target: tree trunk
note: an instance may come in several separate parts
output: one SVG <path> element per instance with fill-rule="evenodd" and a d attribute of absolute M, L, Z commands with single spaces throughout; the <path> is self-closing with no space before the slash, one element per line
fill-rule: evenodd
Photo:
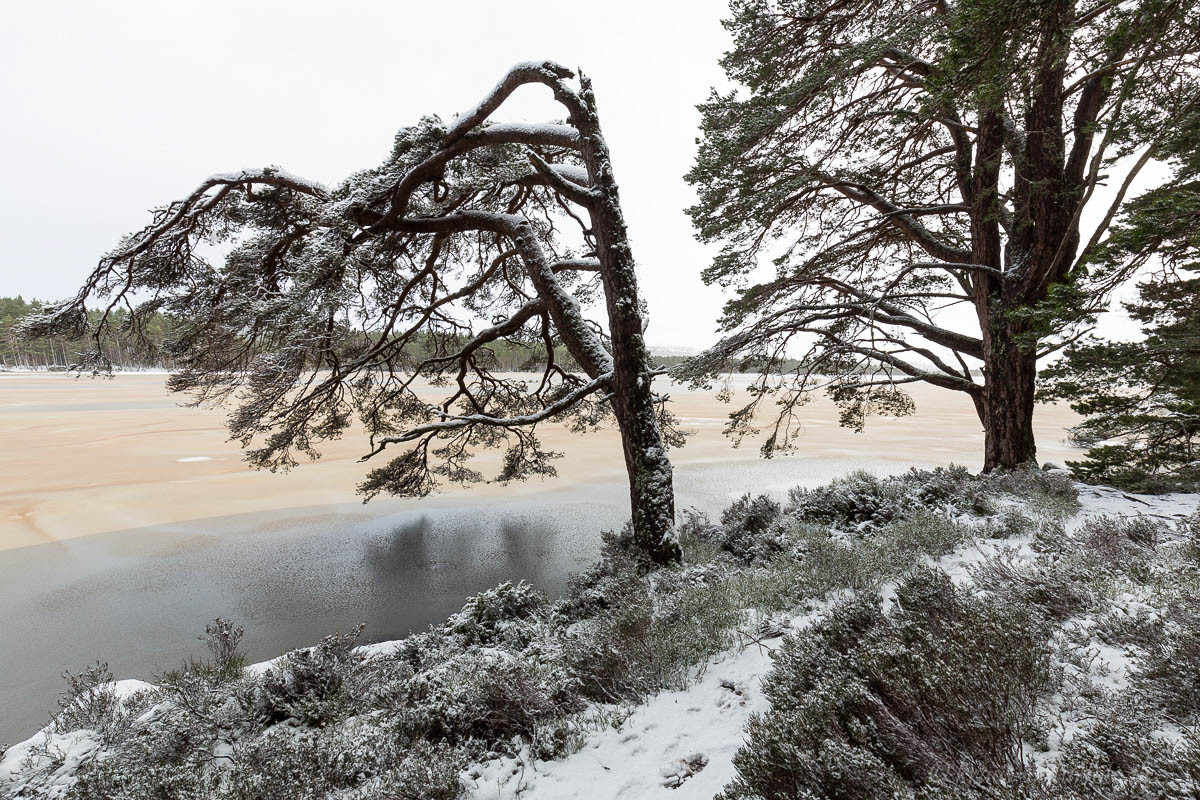
<path fill-rule="evenodd" d="M 635 267 L 607 145 L 601 132 L 590 83 L 583 77 L 582 107 L 573 120 L 583 136 L 581 151 L 597 196 L 591 213 L 606 302 L 613 361 L 612 401 L 620 430 L 630 489 L 633 544 L 658 564 L 681 560 L 681 551 L 676 534 L 672 468 L 658 424 L 653 394 L 650 356 L 643 337 L 643 321 Z"/>
<path fill-rule="evenodd" d="M 656 419 L 647 371 L 631 359 L 624 359 L 616 355 L 621 349 L 614 334 L 614 401 L 629 481 L 633 538 L 633 544 L 648 555 L 654 563 L 663 564 L 680 560 L 681 552 L 676 533 L 673 488 L 673 471 Z"/>
<path fill-rule="evenodd" d="M 1036 462 L 1036 448 L 1033 427 L 1033 415 L 1036 374 L 1036 358 L 1033 353 L 1018 346 L 1014 339 L 1015 333 L 1010 326 L 1002 324 L 990 326 L 984 338 L 984 369 L 985 387 L 983 400 L 977 406 L 985 432 L 984 472 L 1000 468 L 1010 469 Z"/>

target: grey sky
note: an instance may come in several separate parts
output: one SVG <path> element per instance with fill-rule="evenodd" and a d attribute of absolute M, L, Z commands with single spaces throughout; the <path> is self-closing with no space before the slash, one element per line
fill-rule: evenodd
<path fill-rule="evenodd" d="M 470 107 L 517 61 L 548 58 L 585 70 L 594 81 L 652 314 L 651 343 L 693 347 L 711 343 L 722 292 L 702 286 L 698 273 L 709 260 L 683 211 L 694 197 L 682 178 L 692 159 L 699 120 L 695 107 L 721 75 L 716 62 L 729 41 L 719 22 L 726 10 L 725 0 L 568 2 L 227 2 L 4 2 L 0 42 L 0 165 L 6 186 L 0 199 L 0 294 L 58 298 L 72 293 L 95 261 L 125 233 L 146 224 L 148 208 L 179 197 L 210 173 L 271 164 L 329 184 L 385 158 L 396 129 L 432 112 L 447 118 Z M 546 93 L 531 89 L 520 95 L 516 115 L 536 119 L 559 114 Z"/>
<path fill-rule="evenodd" d="M 694 107 L 722 77 L 716 61 L 729 43 L 721 24 L 726 0 L 610 0 L 598 3 L 533 1 L 361 2 L 340 4 L 322 0 L 181 3 L 122 0 L 115 3 L 4 1 L 0 31 L 0 168 L 6 184 L 0 199 L 0 294 L 53 299 L 71 294 L 99 256 L 148 219 L 147 209 L 181 196 L 210 173 L 274 164 L 328 184 L 384 159 L 396 129 L 432 112 L 447 118 L 470 107 L 517 61 L 549 58 L 588 72 L 594 80 L 652 317 L 648 340 L 659 347 L 696 348 L 712 343 L 723 293 L 698 279 L 712 252 L 696 243 L 684 209 L 694 198 L 682 177 L 692 162 L 699 119 Z M 514 99 L 517 118 L 541 119 L 559 113 L 545 92 L 529 89 Z M 1113 332 L 1130 327 L 1112 318 L 1104 326 Z"/>

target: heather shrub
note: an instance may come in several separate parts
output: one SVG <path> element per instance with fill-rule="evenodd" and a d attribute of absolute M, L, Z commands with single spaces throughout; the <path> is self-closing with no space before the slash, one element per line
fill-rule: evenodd
<path fill-rule="evenodd" d="M 1098 639 L 1106 644 L 1125 647 L 1134 646 L 1147 650 L 1160 644 L 1166 635 L 1165 620 L 1161 614 L 1143 607 L 1137 607 L 1130 612 L 1120 608 L 1114 608 L 1099 616 L 1096 623 L 1095 632 Z"/>
<path fill-rule="evenodd" d="M 237 751 L 223 778 L 220 796 L 232 800 L 322 800 L 331 796 L 404 800 L 452 800 L 462 793 L 458 775 L 468 760 L 463 752 L 447 745 L 408 740 L 390 726 L 366 723 L 328 731 L 318 731 L 277 727 Z"/>
<path fill-rule="evenodd" d="M 766 558 L 783 549 L 778 530 L 773 530 L 781 512 L 781 505 L 763 494 L 756 497 L 746 494 L 736 500 L 722 513 L 720 524 L 713 532 L 720 549 L 743 561 L 751 561 Z"/>
<path fill-rule="evenodd" d="M 677 528 L 685 564 L 706 564 L 715 561 L 722 553 L 719 541 L 719 533 L 707 514 L 694 508 L 680 510 Z"/>
<path fill-rule="evenodd" d="M 1085 521 L 1075 533 L 1067 534 L 1059 523 L 1042 520 L 1034 531 L 1033 547 L 1040 557 L 1031 562 L 1022 562 L 1012 550 L 1003 551 L 987 559 L 973 570 L 973 577 L 982 588 L 1038 610 L 1048 618 L 1060 622 L 1098 607 L 1102 592 L 1116 577 L 1124 575 L 1145 578 L 1156 555 L 1158 544 L 1166 527 L 1163 522 L 1144 518 L 1121 518 L 1097 517 Z"/>
<path fill-rule="evenodd" d="M 1004 550 L 986 559 L 972 570 L 972 577 L 979 587 L 1021 608 L 1038 612 L 1047 619 L 1061 622 L 1094 606 L 1096 602 L 1095 576 L 1076 560 L 1066 559 L 1057 560 L 1041 559 L 1031 563 L 1020 561 L 1012 550 Z"/>
<path fill-rule="evenodd" d="M 840 529 L 853 530 L 873 529 L 898 517 L 908 505 L 915 505 L 916 499 L 906 494 L 904 485 L 894 479 L 881 478 L 864 471 L 855 471 L 826 485 L 812 489 L 798 487 L 789 491 L 789 502 L 785 510 L 805 522 L 826 525 Z"/>
<path fill-rule="evenodd" d="M 1134 517 L 1118 518 L 1102 516 L 1087 519 L 1073 536 L 1050 541 L 1062 541 L 1061 552 L 1069 553 L 1085 562 L 1089 568 L 1108 574 L 1123 572 L 1133 574 L 1144 574 L 1169 528 L 1165 522 L 1147 517 Z"/>
<path fill-rule="evenodd" d="M 459 646 L 468 647 L 475 645 L 486 646 L 501 642 L 524 647 L 528 627 L 520 624 L 547 606 L 546 596 L 523 581 L 515 585 L 510 582 L 506 582 L 478 594 L 469 599 L 462 610 L 451 616 L 442 627 L 445 632 L 456 639 Z"/>
<path fill-rule="evenodd" d="M 267 725 L 289 720 L 313 727 L 321 727 L 348 716 L 355 705 L 356 693 L 348 690 L 348 683 L 356 672 L 362 668 L 362 658 L 352 650 L 362 629 L 361 625 L 348 634 L 330 634 L 315 647 L 291 652 L 265 673 L 254 701 L 254 712 L 260 722 Z"/>
<path fill-rule="evenodd" d="M 733 644 L 736 630 L 744 620 L 743 605 L 726 581 L 689 588 L 667 597 L 654 614 L 650 628 L 649 661 L 646 665 L 647 682 L 657 688 L 683 689 L 689 681 L 691 668 Z"/>
<path fill-rule="evenodd" d="M 156 758 L 146 763 L 123 756 L 101 760 L 89 760 L 83 764 L 77 776 L 77 780 L 65 797 L 71 800 L 177 800 L 206 800 L 217 796 L 211 780 L 206 780 L 200 770 L 191 764 L 164 762 Z"/>
<path fill-rule="evenodd" d="M 1010 507 L 1000 511 L 986 521 L 980 531 L 982 535 L 988 538 L 1003 539 L 1011 539 L 1030 535 L 1034 535 L 1048 525 L 1053 527 L 1053 523 L 1042 517 L 1036 517 L 1026 514 L 1019 509 Z"/>
<path fill-rule="evenodd" d="M 985 492 L 993 494 L 1005 494 L 1028 500 L 1040 498 L 1064 510 L 1073 510 L 1078 508 L 1077 498 L 1078 494 L 1074 481 L 1068 472 L 1061 470 L 1048 470 L 1038 469 L 1035 465 L 1010 470 L 998 469 L 979 477 L 980 486 Z"/>
<path fill-rule="evenodd" d="M 59 709 L 54 718 L 54 729 L 60 733 L 85 729 L 97 731 L 103 740 L 111 740 L 117 736 L 124 723 L 120 700 L 114 686 L 114 677 L 105 662 L 98 662 L 75 675 L 66 670 L 62 675 L 67 684 L 67 690 L 58 700 Z"/>
<path fill-rule="evenodd" d="M 474 739 L 484 742 L 500 742 L 516 736 L 531 737 L 542 721 L 580 710 L 582 706 L 575 679 L 563 664 L 530 658 L 496 649 L 486 649 L 466 652 L 412 678 L 403 699 L 406 720 L 422 737 L 432 740 L 459 743 Z"/>
<path fill-rule="evenodd" d="M 952 519 L 944 513 L 919 509 L 888 525 L 873 537 L 873 544 L 881 553 L 882 568 L 891 576 L 899 573 L 926 557 L 937 558 L 952 551 L 963 542 L 970 540 L 979 533 L 967 526 Z"/>
<path fill-rule="evenodd" d="M 1176 535 L 1183 543 L 1182 552 L 1189 561 L 1200 563 L 1200 508 L 1187 519 L 1178 522 L 1176 528 Z"/>
<path fill-rule="evenodd" d="M 1140 669 L 1135 673 L 1134 680 L 1145 691 L 1145 695 L 1178 724 L 1192 726 L 1200 713 L 1200 597 L 1187 597 L 1169 609 L 1162 627 L 1162 635 L 1151 643 Z"/>
<path fill-rule="evenodd" d="M 1065 745 L 1045 796 L 1065 800 L 1157 800 L 1200 796 L 1200 747 L 1192 734 L 1186 731 L 1176 742 L 1156 734 L 1157 721 L 1140 712 L 1135 703 L 1127 701 L 1099 709 L 1097 718 L 1083 731 Z"/>
<path fill-rule="evenodd" d="M 996 511 L 996 494 L 1010 494 L 1032 504 L 1041 499 L 1045 504 L 1062 506 L 1075 502 L 1075 489 L 1069 478 L 1036 471 L 1036 475 L 1012 473 L 972 476 L 965 467 L 952 466 L 930 470 L 912 468 L 897 476 L 879 477 L 863 471 L 855 471 L 815 489 L 796 488 L 789 492 L 789 501 L 783 510 L 806 522 L 830 526 L 845 531 L 871 532 L 885 525 L 916 513 L 939 512 L 955 512 L 988 515 Z"/>
<path fill-rule="evenodd" d="M 1119 520 L 1093 524 L 1068 537 L 1055 520 L 1068 496 L 1056 482 L 1037 475 L 970 476 L 962 467 L 881 478 L 857 472 L 818 490 L 795 490 L 785 508 L 767 496 L 741 496 L 715 522 L 699 512 L 683 512 L 679 527 L 686 563 L 658 569 L 630 549 L 624 533 L 605 533 L 601 559 L 552 603 L 526 583 L 505 583 L 470 598 L 447 620 L 385 649 L 357 650 L 357 630 L 282 657 L 266 670 L 243 670 L 242 628 L 220 619 L 205 628 L 210 655 L 158 677 L 156 691 L 119 703 L 103 668 L 76 678 L 58 724 L 84 731 L 112 729 L 108 748 L 86 758 L 70 797 L 97 798 L 446 798 L 458 796 L 465 764 L 522 751 L 536 758 L 559 758 L 583 746 L 588 731 L 620 723 L 629 706 L 660 690 L 688 687 L 712 655 L 748 641 L 787 634 L 795 614 L 855 593 L 810 629 L 790 637 L 765 688 L 773 709 L 754 720 L 728 797 L 1054 797 L 1022 759 L 1021 743 L 1049 747 L 1032 702 L 1052 681 L 1044 619 L 1063 619 L 1106 602 L 1104 576 L 1163 576 L 1162 554 L 1185 552 L 1162 527 Z M 1194 701 L 1187 681 L 1168 674 L 1170 663 L 1190 664 L 1192 646 L 1174 616 L 1137 640 L 1140 617 L 1122 620 L 1115 610 L 1084 634 L 1134 643 L 1148 655 L 1133 680 L 1147 698 L 1181 718 Z M 974 538 L 1031 537 L 1038 558 L 1033 566 L 1002 554 L 980 568 L 981 594 L 956 587 L 926 564 Z M 884 613 L 874 593 L 899 580 L 894 612 Z M 39 766 L 48 775 L 63 765 L 49 750 Z M 1199 519 L 1173 538 L 1200 538 Z"/>
<path fill-rule="evenodd" d="M 212 667 L 222 677 L 235 677 L 246 666 L 246 660 L 240 649 L 240 644 L 244 634 L 243 627 L 223 618 L 216 618 L 213 623 L 206 624 L 205 635 L 206 645 L 212 657 Z"/>
<path fill-rule="evenodd" d="M 1010 604 L 957 587 L 939 570 L 922 569 L 905 579 L 897 589 L 897 611 L 884 615 L 879 596 L 865 593 L 834 608 L 827 617 L 785 640 L 763 688 L 772 709 L 751 719 L 746 745 L 734 757 L 739 776 L 725 790 L 724 798 L 893 798 L 986 781 L 1012 782 L 1014 768 L 1022 764 L 1022 743 L 1037 733 L 1036 699 L 1055 684 L 1044 627 Z"/>
<path fill-rule="evenodd" d="M 626 594 L 613 604 L 604 615 L 584 620 L 571 627 L 563 643 L 564 656 L 572 672 L 577 678 L 580 691 L 585 698 L 600 702 L 619 703 L 637 699 L 651 690 L 643 666 L 650 661 L 650 641 L 652 626 L 652 603 L 648 593 L 629 586 Z"/>

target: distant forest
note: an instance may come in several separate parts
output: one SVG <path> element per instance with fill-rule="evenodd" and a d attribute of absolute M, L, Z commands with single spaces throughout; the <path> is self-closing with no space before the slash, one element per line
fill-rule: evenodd
<path fill-rule="evenodd" d="M 19 297 L 0 297 L 0 368 L 66 369 L 80 360 L 80 354 L 91 349 L 94 343 L 86 339 L 69 339 L 61 337 L 46 337 L 35 339 L 21 338 L 15 329 L 16 323 L 24 316 L 42 307 L 44 303 L 35 299 L 28 301 Z M 131 334 L 124 331 L 123 326 L 127 312 L 122 308 L 113 311 L 112 330 L 103 340 L 103 353 L 113 364 L 125 369 L 150 369 L 171 367 L 160 355 L 147 353 L 147 348 L 138 345 Z M 145 325 L 144 336 L 158 347 L 166 338 L 170 329 L 170 321 L 162 315 L 156 315 Z M 92 310 L 88 316 L 99 317 L 101 312 Z"/>
<path fill-rule="evenodd" d="M 58 337 L 32 339 L 20 337 L 15 328 L 20 318 L 44 306 L 43 301 L 18 297 L 0 297 L 0 369 L 23 368 L 65 370 L 78 363 L 83 352 L 92 350 L 93 342 L 87 339 L 69 339 Z M 113 313 L 112 326 L 103 343 L 104 355 L 116 366 L 123 369 L 171 369 L 174 365 L 170 356 L 165 354 L 163 347 L 172 329 L 170 317 L 156 313 L 145 327 L 144 334 L 151 348 L 134 341 L 134 337 L 123 329 L 127 311 L 117 308 Z M 496 369 L 508 372 L 527 372 L 533 364 L 540 364 L 544 347 L 540 343 L 524 348 L 500 341 L 490 346 L 489 358 L 495 359 Z M 655 361 L 662 367 L 672 367 L 685 360 L 686 356 L 674 355 L 655 356 Z M 556 361 L 568 369 L 576 368 L 574 363 L 563 347 L 556 349 Z M 101 311 L 93 310 L 88 315 L 99 318 Z"/>
<path fill-rule="evenodd" d="M 42 307 L 46 303 L 35 299 L 27 301 L 18 297 L 0 297 L 0 369 L 26 368 L 56 370 L 66 370 L 80 361 L 81 354 L 92 349 L 94 343 L 89 339 L 66 339 L 61 337 L 21 338 L 15 329 L 16 323 L 24 316 Z M 170 369 L 174 367 L 173 361 L 163 348 L 172 329 L 170 317 L 156 313 L 145 327 L 144 336 L 151 347 L 135 342 L 133 335 L 123 330 L 127 312 L 123 309 L 115 309 L 110 330 L 103 342 L 104 355 L 117 367 L 123 369 Z M 495 369 L 506 372 L 524 372 L 541 366 L 544 347 L 540 342 L 525 348 L 503 341 L 490 344 L 488 358 L 495 360 Z M 653 360 L 660 367 L 673 368 L 690 357 L 682 355 L 653 354 Z M 578 368 L 563 346 L 556 348 L 556 362 L 568 370 Z M 753 371 L 759 367 L 748 359 L 738 371 Z M 782 364 L 785 370 L 794 370 L 801 362 L 789 360 Z M 88 315 L 96 319 L 101 314 L 100 310 L 91 310 Z"/>

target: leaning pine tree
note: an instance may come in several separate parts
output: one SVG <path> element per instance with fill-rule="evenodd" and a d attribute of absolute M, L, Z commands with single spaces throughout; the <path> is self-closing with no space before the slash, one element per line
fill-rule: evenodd
<path fill-rule="evenodd" d="M 157 312 L 179 321 L 166 348 L 180 370 L 170 377 L 169 389 L 191 393 L 196 403 L 237 399 L 228 425 L 254 467 L 291 468 L 298 453 L 315 459 L 319 442 L 340 436 L 357 418 L 370 438 L 370 457 L 400 445 L 403 452 L 369 473 L 360 488 L 366 494 L 427 495 L 441 479 L 463 482 L 483 479 L 467 460 L 480 448 L 506 446 L 497 481 L 552 474 L 554 453 L 543 449 L 535 433 L 538 423 L 558 419 L 579 430 L 593 428 L 611 412 L 620 431 L 630 485 L 633 544 L 657 563 L 678 559 L 668 442 L 674 439 L 670 415 L 651 387 L 654 370 L 643 338 L 644 314 L 611 161 L 589 81 L 549 62 L 516 65 L 480 104 L 448 125 L 433 116 L 397 133 L 392 155 L 382 166 L 357 173 L 333 190 L 272 167 L 214 175 L 184 198 L 156 210 L 152 222 L 103 258 L 77 295 L 27 323 L 27 333 L 80 335 L 89 325 L 85 302 L 105 296 L 107 311 L 89 327 L 100 344 L 118 306 L 126 306 L 125 327 L 134 333 Z M 542 83 L 565 110 L 566 123 L 508 124 L 488 121 L 515 89 Z M 529 380 L 497 372 L 494 346 L 526 349 L 541 375 Z M 607 324 L 592 322 L 580 306 L 598 293 L 603 297 Z M 230 248 L 220 264 L 209 263 L 202 244 Z M 419 387 L 445 386 L 444 398 L 431 405 Z M 97 348 L 92 366 L 107 368 Z M 555 356 L 564 348 L 573 365 Z"/>
<path fill-rule="evenodd" d="M 704 136 L 691 178 L 700 200 L 691 211 L 702 239 L 724 244 L 705 281 L 741 287 L 723 316 L 724 339 L 690 368 L 699 382 L 748 360 L 764 373 L 754 403 L 733 415 L 733 433 L 749 431 L 756 405 L 778 391 L 780 411 L 764 451 L 789 445 L 796 432 L 792 412 L 814 388 L 825 386 L 843 409 L 843 422 L 859 427 L 870 410 L 905 412 L 913 405 L 898 385 L 921 381 L 969 395 L 985 431 L 984 469 L 1009 468 L 1035 460 L 1033 413 L 1038 359 L 1068 344 L 1105 304 L 1109 289 L 1130 275 L 1134 262 L 1095 260 L 1135 181 L 1154 174 L 1167 134 L 1194 121 L 1199 91 L 1200 6 L 1190 0 L 917 0 L 734 0 L 729 23 L 735 44 L 722 63 L 735 88 L 702 106 Z M 773 278 L 749 284 L 764 257 L 775 261 Z M 791 358 L 801 363 L 789 381 L 767 376 L 792 369 Z"/>

